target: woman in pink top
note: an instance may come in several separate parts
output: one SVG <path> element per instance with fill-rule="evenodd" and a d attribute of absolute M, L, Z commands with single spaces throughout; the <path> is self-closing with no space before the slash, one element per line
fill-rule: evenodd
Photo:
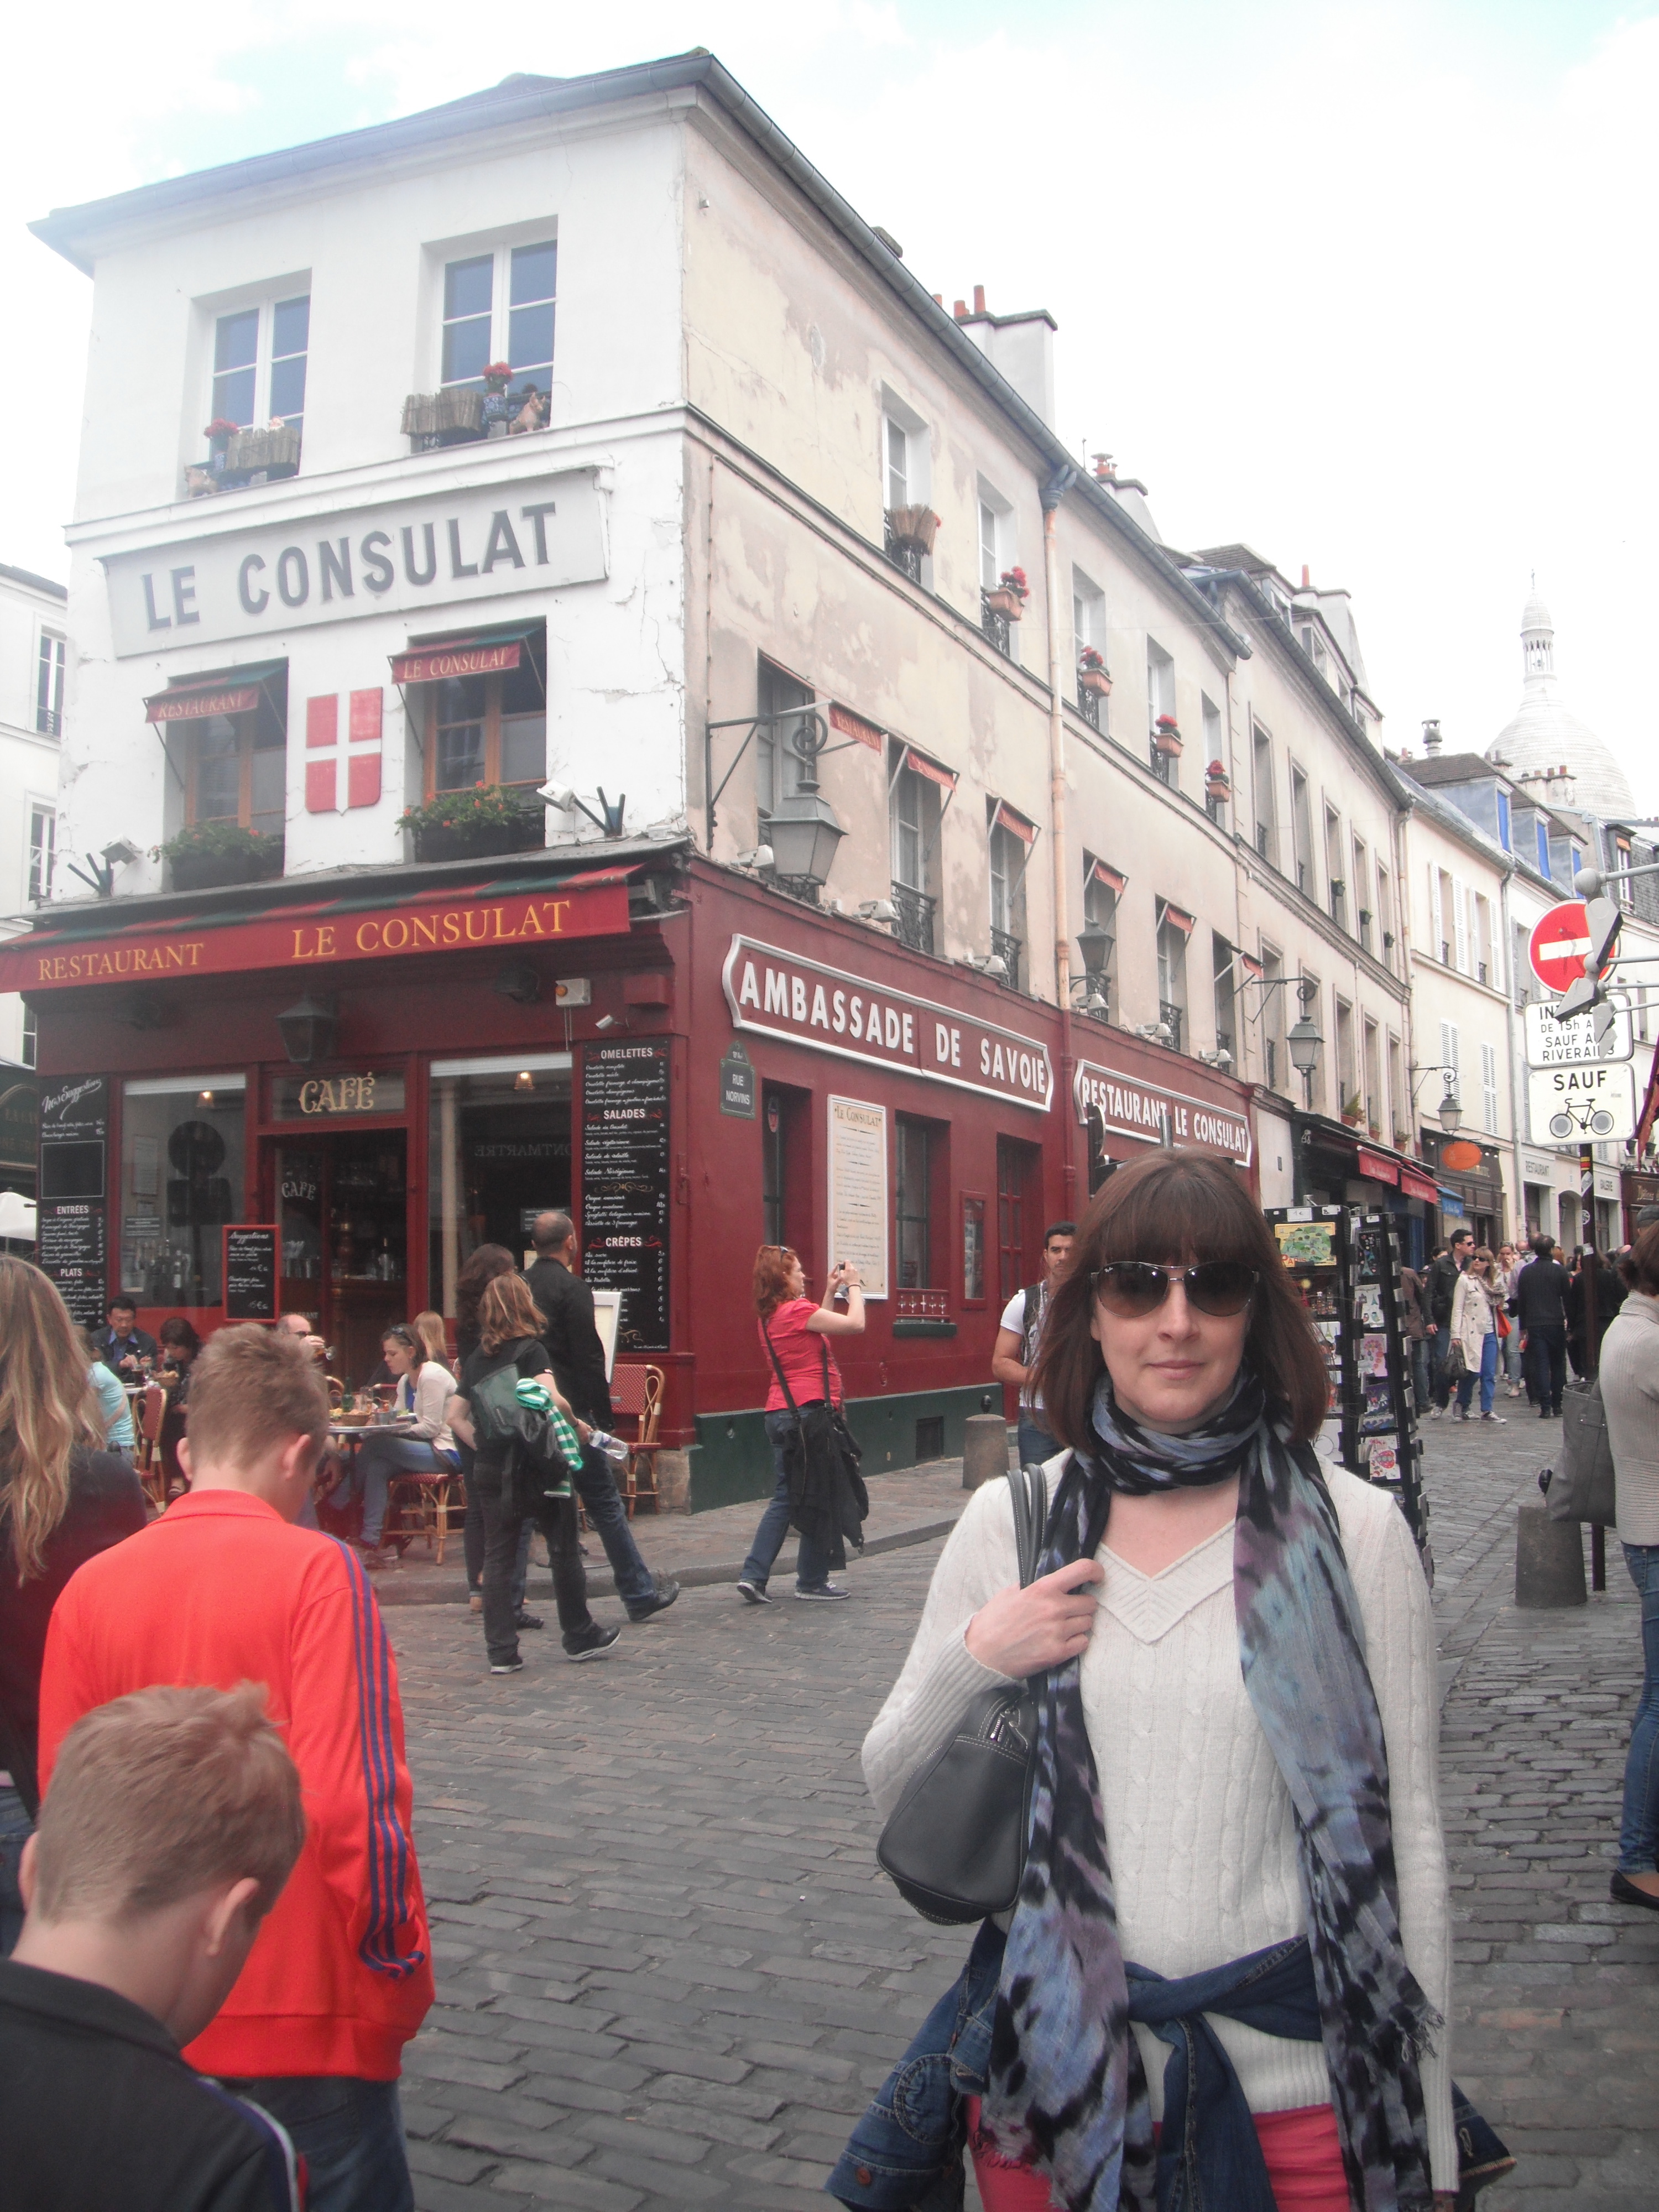
<path fill-rule="evenodd" d="M 776 1486 L 756 1534 L 737 1589 L 750 1605 L 770 1603 L 766 1584 L 791 1522 L 785 1447 L 795 1427 L 788 1397 L 799 1407 L 826 1400 L 840 1404 L 842 1392 L 839 1370 L 824 1339 L 862 1334 L 865 1325 L 864 1294 L 858 1268 L 842 1262 L 831 1269 L 822 1301 L 816 1305 L 806 1295 L 804 1272 L 797 1254 L 788 1247 L 763 1245 L 757 1255 L 753 1294 L 769 1384 L 764 1419 L 767 1436 L 774 1452 Z M 830 1583 L 828 1562 L 804 1534 L 798 1551 L 795 1597 L 807 1601 L 831 1601 L 846 1597 L 845 1590 Z M 843 1292 L 848 1303 L 845 1314 L 836 1310 L 835 1299 Z M 789 1388 L 787 1397 L 780 1379 L 780 1367 Z"/>

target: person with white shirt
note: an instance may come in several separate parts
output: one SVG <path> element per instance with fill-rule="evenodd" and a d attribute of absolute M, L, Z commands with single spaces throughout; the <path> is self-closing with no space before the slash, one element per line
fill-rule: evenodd
<path fill-rule="evenodd" d="M 1459 2179 L 1445 2022 L 1451 2013 L 1447 1869 L 1437 1804 L 1438 1692 L 1430 1591 L 1407 1523 L 1388 1492 L 1314 1456 L 1328 1393 L 1320 1347 L 1260 1210 L 1221 1155 L 1182 1151 L 1121 1169 L 1094 1200 L 1050 1304 L 1036 1379 L 1060 1448 L 1046 1467 L 1051 1506 L 1038 1578 L 1019 1588 L 1011 1491 L 999 1480 L 975 1492 L 940 1557 L 909 1657 L 862 1748 L 866 1778 L 884 1819 L 986 1686 L 1032 1679 L 1039 1734 L 1024 1876 L 1012 1914 L 983 1924 L 961 1991 L 982 2003 L 988 1962 L 997 2000 L 977 2081 L 953 2042 L 950 2076 L 987 2207 L 1117 2206 L 1120 2181 L 1150 2189 L 1156 2123 L 1182 2202 L 1235 2203 L 1242 2174 L 1263 2203 L 1294 2174 L 1298 2207 L 1348 2212 L 1352 2170 L 1369 2206 L 1452 2205 Z M 829 2186 L 846 2203 L 868 2203 L 862 2130 L 880 2125 L 881 2093 Z"/>
<path fill-rule="evenodd" d="M 367 1565 L 372 1567 L 389 1563 L 381 1541 L 391 1480 L 398 1475 L 447 1474 L 459 1471 L 459 1454 L 446 1417 L 447 1404 L 458 1388 L 453 1373 L 433 1355 L 413 1327 L 399 1323 L 383 1333 L 383 1356 L 396 1381 L 397 1410 L 404 1417 L 398 1433 L 373 1429 L 364 1436 L 354 1466 L 335 1498 L 337 1504 L 356 1487 L 364 1498 L 361 1545 Z"/>
<path fill-rule="evenodd" d="M 1075 1235 L 1075 1223 L 1064 1221 L 1051 1224 L 1046 1231 L 1043 1249 L 1044 1273 L 1041 1281 L 1015 1292 L 1002 1314 L 992 1362 L 993 1377 L 1019 1390 L 1018 1453 L 1020 1466 L 1046 1462 L 1058 1448 L 1044 1421 L 1042 1397 L 1033 1381 L 1051 1295 L 1069 1267 Z"/>

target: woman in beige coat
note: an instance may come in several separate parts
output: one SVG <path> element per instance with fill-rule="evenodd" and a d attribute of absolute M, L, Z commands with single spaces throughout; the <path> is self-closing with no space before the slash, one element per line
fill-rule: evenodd
<path fill-rule="evenodd" d="M 1481 1247 L 1458 1280 L 1455 1290 L 1451 1324 L 1453 1334 L 1462 1347 L 1465 1369 L 1457 1383 L 1456 1419 L 1468 1421 L 1476 1379 L 1480 1382 L 1482 1421 L 1501 1425 L 1503 1418 L 1493 1413 L 1498 1343 L 1498 1318 L 1506 1295 L 1491 1249 Z"/>

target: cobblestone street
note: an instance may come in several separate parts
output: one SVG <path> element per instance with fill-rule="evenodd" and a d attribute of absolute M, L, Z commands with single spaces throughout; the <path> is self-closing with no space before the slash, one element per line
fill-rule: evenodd
<path fill-rule="evenodd" d="M 607 1664 L 565 1666 L 553 1629 L 528 1638 L 523 1674 L 489 1680 L 476 1616 L 449 1604 L 391 1607 L 416 1771 L 417 1832 L 438 1948 L 439 2003 L 406 2059 L 405 2109 L 421 2212 L 533 2205 L 668 2212 L 699 2206 L 823 2207 L 822 2181 L 854 2116 L 962 1960 L 966 1939 L 908 1913 L 872 1863 L 875 1826 L 857 1765 L 860 1736 L 900 1664 L 940 1546 L 939 1537 L 854 1565 L 846 1607 L 744 1609 L 728 1585 L 688 1589 L 670 1614 L 624 1635 Z M 1443 1782 L 1458 1927 L 1454 2069 L 1521 2159 L 1517 2174 L 1482 2197 L 1485 2212 L 1650 2212 L 1659 2201 L 1659 1923 L 1607 1902 L 1626 1727 L 1640 1673 L 1637 1607 L 1613 1540 L 1607 1595 L 1573 1613 L 1518 1614 L 1512 1607 L 1513 1516 L 1560 1430 L 1519 1417 L 1500 1430 L 1437 1423 L 1427 1430 L 1445 1697 Z"/>

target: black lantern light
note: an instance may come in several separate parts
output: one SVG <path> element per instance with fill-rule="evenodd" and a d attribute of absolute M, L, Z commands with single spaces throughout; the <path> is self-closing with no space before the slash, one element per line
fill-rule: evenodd
<path fill-rule="evenodd" d="M 336 1001 L 331 995 L 325 1000 L 318 1000 L 307 990 L 295 1004 L 276 1018 L 288 1057 L 293 1065 L 309 1066 L 329 1056 L 333 1048 L 337 1024 Z"/>

